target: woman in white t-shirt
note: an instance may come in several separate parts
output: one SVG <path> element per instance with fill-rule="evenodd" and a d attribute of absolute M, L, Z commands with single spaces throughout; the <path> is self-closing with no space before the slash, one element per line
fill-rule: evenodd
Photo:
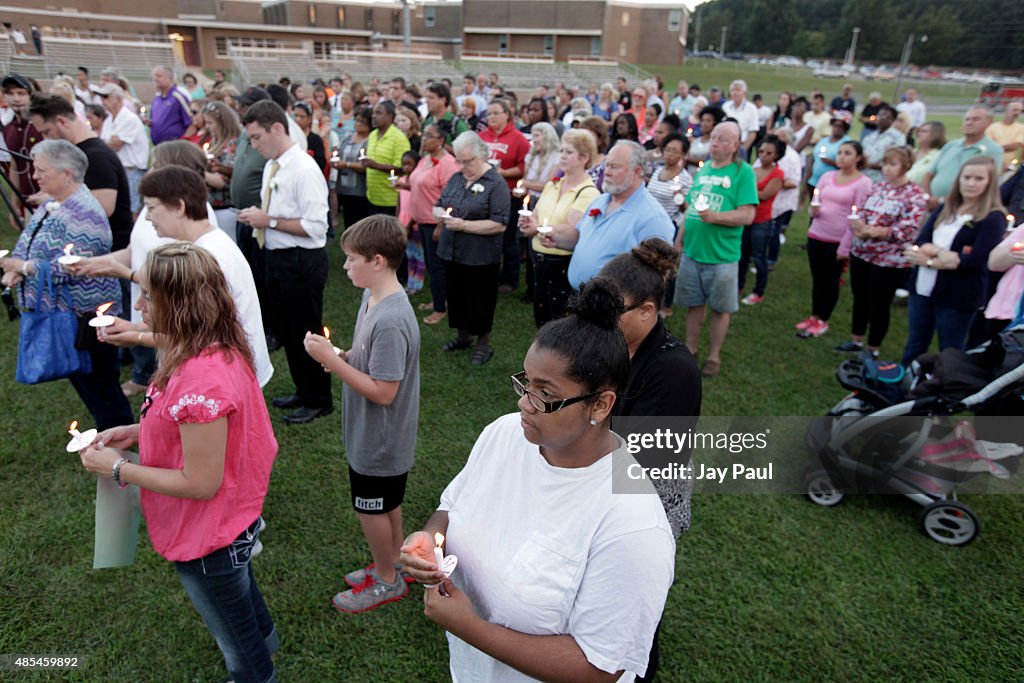
<path fill-rule="evenodd" d="M 625 468 L 636 464 L 623 440 L 609 429 L 612 410 L 629 377 L 629 354 L 617 321 L 625 308 L 616 288 L 608 281 L 598 277 L 585 285 L 569 315 L 542 326 L 524 360 L 524 371 L 511 377 L 520 412 L 499 418 L 482 432 L 464 468 L 443 492 L 440 505 L 422 530 L 409 536 L 402 548 L 403 568 L 418 582 L 436 585 L 425 590 L 425 615 L 448 631 L 452 679 L 459 681 L 601 680 L 632 680 L 647 669 L 649 649 L 674 575 L 674 541 L 663 507 L 649 482 L 636 492 L 650 495 L 615 495 L 626 482 Z M 458 567 L 448 578 L 435 563 L 435 532 L 448 535 L 437 542 L 458 558 Z"/>

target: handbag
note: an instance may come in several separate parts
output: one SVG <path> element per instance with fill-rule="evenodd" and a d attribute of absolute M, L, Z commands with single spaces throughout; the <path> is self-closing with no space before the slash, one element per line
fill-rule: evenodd
<path fill-rule="evenodd" d="M 37 276 L 37 309 L 30 311 L 23 311 L 20 324 L 16 382 L 29 385 L 64 378 L 76 373 L 91 373 L 91 359 L 89 354 L 76 348 L 79 323 L 78 316 L 71 310 L 71 297 L 69 288 L 66 284 L 59 290 L 69 310 L 63 311 L 57 309 L 55 294 L 49 267 L 40 266 Z M 44 291 L 48 293 L 48 308 L 42 306 Z"/>

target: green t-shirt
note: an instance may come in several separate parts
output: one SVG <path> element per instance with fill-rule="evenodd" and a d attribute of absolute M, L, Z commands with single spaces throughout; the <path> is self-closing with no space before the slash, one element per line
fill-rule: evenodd
<path fill-rule="evenodd" d="M 373 130 L 368 137 L 366 154 L 368 158 L 383 164 L 401 167 L 403 154 L 410 150 L 410 140 L 395 126 L 391 124 L 383 136 L 379 136 L 379 129 Z M 393 188 L 389 180 L 389 173 L 367 168 L 366 173 L 367 199 L 371 204 L 382 207 L 396 207 L 398 199 L 398 191 Z"/>
<path fill-rule="evenodd" d="M 686 212 L 683 251 L 692 260 L 705 264 L 735 263 L 740 260 L 743 226 L 734 227 L 703 223 L 695 207 L 701 194 L 709 205 L 710 211 L 727 212 L 746 205 L 755 205 L 759 204 L 754 169 L 745 162 L 738 162 L 716 169 L 709 160 L 697 171 L 687 198 L 688 207 Z"/>

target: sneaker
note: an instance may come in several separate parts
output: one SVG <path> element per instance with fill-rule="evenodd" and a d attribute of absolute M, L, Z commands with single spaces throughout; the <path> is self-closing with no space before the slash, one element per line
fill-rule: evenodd
<path fill-rule="evenodd" d="M 758 295 L 755 293 L 746 296 L 740 301 L 746 305 L 755 305 L 761 303 L 764 299 L 763 295 Z"/>
<path fill-rule="evenodd" d="M 779 242 L 780 246 L 785 245 L 786 243 L 786 237 L 784 233 L 780 233 L 779 238 Z"/>
<path fill-rule="evenodd" d="M 863 351 L 865 345 L 861 342 L 856 342 L 852 340 L 848 340 L 835 347 L 835 350 L 839 352 L 845 352 L 850 353 Z"/>
<path fill-rule="evenodd" d="M 364 584 L 336 594 L 332 600 L 333 606 L 340 611 L 348 613 L 360 613 L 372 610 L 385 604 L 403 599 L 410 593 L 409 585 L 403 580 L 398 580 L 393 584 L 385 584 L 376 579 L 375 574 L 369 573 Z"/>
<path fill-rule="evenodd" d="M 367 580 L 376 576 L 373 572 L 376 563 L 371 563 L 366 567 L 351 571 L 344 576 L 344 580 L 349 586 L 354 587 L 362 586 Z M 399 575 L 406 583 L 411 584 L 416 581 L 411 576 L 401 570 L 401 564 L 395 563 L 395 568 Z"/>
<path fill-rule="evenodd" d="M 804 338 L 818 337 L 828 331 L 829 327 L 827 322 L 820 320 L 813 320 L 810 325 L 800 332 L 798 334 L 799 337 Z"/>
<path fill-rule="evenodd" d="M 258 537 L 250 553 L 250 559 L 257 557 L 263 550 L 263 545 L 260 539 Z M 265 520 L 261 515 L 259 519 L 260 524 L 256 532 L 258 534 L 262 533 L 267 528 L 267 524 Z"/>
<path fill-rule="evenodd" d="M 907 299 L 910 293 L 907 289 L 903 288 L 899 288 L 895 290 L 895 297 L 901 299 Z"/>
<path fill-rule="evenodd" d="M 805 330 L 814 322 L 814 318 L 809 317 L 794 325 L 796 329 L 801 331 Z"/>

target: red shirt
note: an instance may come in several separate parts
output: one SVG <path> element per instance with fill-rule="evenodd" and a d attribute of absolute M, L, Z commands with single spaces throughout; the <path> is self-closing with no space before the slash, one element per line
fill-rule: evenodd
<path fill-rule="evenodd" d="M 268 487 L 271 470 L 278 448 L 264 399 L 253 370 L 238 356 L 208 349 L 201 354 L 186 361 L 170 379 L 163 391 L 150 384 L 140 422 L 140 465 L 180 470 L 183 465 L 183 453 L 179 426 L 185 423 L 206 423 L 227 417 L 228 432 L 222 483 L 214 497 L 208 500 L 178 498 L 140 489 L 141 504 L 151 541 L 156 552 L 169 561 L 190 561 L 227 546 L 260 515 Z"/>
<path fill-rule="evenodd" d="M 43 136 L 30 121 L 16 117 L 3 127 L 4 138 L 8 150 L 28 157 L 33 147 L 43 140 Z M 11 179 L 22 194 L 28 196 L 38 192 L 39 188 L 33 177 L 34 166 L 31 161 L 12 156 Z"/>
<path fill-rule="evenodd" d="M 510 122 L 499 134 L 495 134 L 489 127 L 479 134 L 481 139 L 487 144 L 491 154 L 491 158 L 500 160 L 500 169 L 508 169 L 517 167 L 523 172 L 525 165 L 525 158 L 530 149 L 530 143 L 522 133 Z M 506 179 L 509 188 L 513 190 L 520 179 Z"/>
<path fill-rule="evenodd" d="M 771 220 L 772 207 L 777 193 L 769 198 L 761 201 L 756 207 L 753 222 L 754 224 L 766 222 Z M 784 173 L 780 167 L 774 166 L 757 184 L 757 189 L 759 193 L 765 189 L 772 179 L 777 178 L 784 183 Z"/>

